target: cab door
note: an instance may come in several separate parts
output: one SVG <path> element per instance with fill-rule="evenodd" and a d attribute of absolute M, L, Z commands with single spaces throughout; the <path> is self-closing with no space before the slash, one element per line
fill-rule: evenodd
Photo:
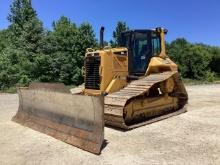
<path fill-rule="evenodd" d="M 132 66 L 133 64 L 132 71 L 135 74 L 141 74 L 145 73 L 149 62 L 152 55 L 152 49 L 150 37 L 150 33 L 146 32 L 135 32 L 134 35 L 133 44 L 133 48 L 132 52 L 133 56 L 131 60 L 132 60 Z"/>

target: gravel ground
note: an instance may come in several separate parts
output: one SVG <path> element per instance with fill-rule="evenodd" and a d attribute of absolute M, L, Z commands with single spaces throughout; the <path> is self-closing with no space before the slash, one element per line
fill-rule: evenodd
<path fill-rule="evenodd" d="M 180 115 L 126 132 L 123 132 L 109 128 L 105 128 L 105 138 L 107 141 L 107 145 L 102 151 L 100 156 L 94 155 L 48 136 L 17 124 L 11 121 L 12 116 L 15 115 L 18 108 L 18 96 L 15 94 L 0 94 L 0 164 L 40 164 L 44 165 L 69 164 L 142 164 L 213 164 L 220 165 L 220 84 L 215 85 L 206 85 L 188 86 L 187 88 L 189 95 L 189 103 L 187 107 L 188 112 Z"/>

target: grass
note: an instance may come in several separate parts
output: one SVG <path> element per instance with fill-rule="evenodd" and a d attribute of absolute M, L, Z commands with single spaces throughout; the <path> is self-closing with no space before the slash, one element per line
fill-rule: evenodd
<path fill-rule="evenodd" d="M 11 87 L 4 89 L 0 90 L 0 93 L 11 93 L 12 94 L 17 93 L 17 88 L 15 87 Z"/>
<path fill-rule="evenodd" d="M 189 85 L 193 85 L 208 84 L 220 84 L 220 76 L 215 76 L 214 81 L 202 80 L 198 80 L 183 78 L 183 80 L 184 84 Z"/>

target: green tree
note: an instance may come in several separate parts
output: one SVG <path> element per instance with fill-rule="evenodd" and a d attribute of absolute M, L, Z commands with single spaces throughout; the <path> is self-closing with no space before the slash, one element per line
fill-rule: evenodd
<path fill-rule="evenodd" d="M 209 50 L 205 45 L 197 44 L 192 44 L 188 42 L 183 38 L 179 38 L 172 42 L 171 43 L 168 47 L 168 53 L 172 60 L 174 60 L 178 65 L 181 73 L 184 78 L 199 79 L 204 79 L 210 71 L 209 65 L 211 61 L 212 56 L 209 51 Z"/>
<path fill-rule="evenodd" d="M 168 47 L 167 45 L 167 50 L 168 54 L 172 60 L 174 60 L 176 62 L 183 77 L 187 77 L 187 76 L 186 72 L 187 68 L 183 62 L 184 58 L 186 58 L 188 56 L 190 45 L 191 44 L 187 42 L 186 39 L 182 38 L 179 38 L 175 40 L 171 42 L 171 43 Z"/>
<path fill-rule="evenodd" d="M 78 27 L 77 44 L 77 51 L 78 56 L 77 61 L 81 68 L 81 65 L 82 67 L 84 63 L 84 59 L 85 53 L 87 48 L 96 48 L 98 46 L 97 41 L 96 37 L 95 39 L 95 34 L 93 29 L 91 25 L 88 23 L 83 23 Z"/>
<path fill-rule="evenodd" d="M 9 32 L 9 30 L 5 29 L 4 30 L 0 30 L 0 55 L 1 53 L 9 44 L 10 43 L 8 38 Z"/>
<path fill-rule="evenodd" d="M 206 48 L 199 45 L 191 45 L 189 49 L 188 55 L 183 59 L 183 63 L 185 68 L 185 74 L 188 78 L 195 79 L 202 79 L 206 78 L 206 76 L 210 70 L 208 67 L 208 66 L 210 62 L 212 57 L 209 53 L 209 52 Z"/>
<path fill-rule="evenodd" d="M 84 57 L 86 48 L 91 47 L 96 47 L 97 43 L 95 37 L 94 32 L 91 25 L 87 23 L 83 23 L 78 28 L 75 23 L 73 23 L 66 17 L 62 16 L 58 21 L 53 23 L 53 31 L 49 33 L 47 39 L 46 39 L 48 44 L 45 44 L 44 53 L 50 56 L 46 59 L 51 61 L 49 65 L 51 69 L 49 73 L 53 79 L 50 80 L 66 83 L 64 84 L 73 84 L 77 85 L 83 83 L 83 77 L 81 73 L 81 69 L 84 63 Z M 43 63 L 47 65 L 46 62 Z"/>
<path fill-rule="evenodd" d="M 121 33 L 125 31 L 129 30 L 129 28 L 126 23 L 127 22 L 119 21 L 117 24 L 117 25 L 114 31 L 113 32 L 113 40 L 110 41 L 110 43 L 112 47 L 116 47 L 119 46 L 119 43 L 121 39 Z"/>
<path fill-rule="evenodd" d="M 8 32 L 9 41 L 7 46 L 4 50 L 2 60 L 1 58 L 4 69 L 4 75 L 6 72 L 9 79 L 10 85 L 21 84 L 27 85 L 31 80 L 35 80 L 36 78 L 35 76 L 36 68 L 33 67 L 35 62 L 36 57 L 41 53 L 41 48 L 43 44 L 42 42 L 44 37 L 44 30 L 42 24 L 37 17 L 36 11 L 32 7 L 31 0 L 14 0 L 11 6 L 10 11 L 11 11 L 8 17 L 8 19 L 11 24 L 9 25 Z"/>
<path fill-rule="evenodd" d="M 14 0 L 12 4 L 10 9 L 11 13 L 9 14 L 8 19 L 11 24 L 9 28 L 11 32 L 11 43 L 18 49 L 23 50 L 29 52 L 26 54 L 28 59 L 33 62 L 34 61 L 34 57 L 41 51 L 42 41 L 42 40 L 44 36 L 44 31 L 42 23 L 37 17 L 36 11 L 32 8 L 31 0 Z"/>
<path fill-rule="evenodd" d="M 218 74 L 219 76 L 220 74 L 220 48 L 218 47 L 210 47 L 209 49 L 211 55 L 212 53 L 212 59 L 209 65 L 209 66 L 211 70 L 212 71 Z"/>
<path fill-rule="evenodd" d="M 76 54 L 75 53 L 76 38 L 77 34 L 77 29 L 76 24 L 72 23 L 67 17 L 62 16 L 58 21 L 53 23 L 53 26 L 54 30 L 50 35 L 48 39 L 50 40 L 49 43 L 50 51 L 50 55 L 52 59 L 51 63 L 52 73 L 53 76 L 55 81 L 63 82 L 63 83 L 67 84 L 71 84 L 71 79 L 73 75 L 73 71 L 77 65 L 75 58 Z"/>

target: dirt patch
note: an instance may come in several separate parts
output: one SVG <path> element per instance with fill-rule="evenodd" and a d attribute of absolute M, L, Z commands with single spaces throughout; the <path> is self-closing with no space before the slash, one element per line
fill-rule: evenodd
<path fill-rule="evenodd" d="M 18 98 L 16 94 L 0 94 L 0 164 L 49 164 L 47 165 L 56 164 L 127 164 L 193 164 L 220 164 L 220 83 L 213 85 L 204 85 L 188 86 L 187 89 L 189 96 L 188 112 L 168 119 L 132 130 L 127 132 L 123 132 L 109 128 L 105 128 L 105 138 L 107 141 L 107 146 L 102 150 L 102 154 L 98 156 L 89 153 L 46 135 L 22 126 L 11 121 L 12 116 L 15 115 L 18 108 Z"/>

